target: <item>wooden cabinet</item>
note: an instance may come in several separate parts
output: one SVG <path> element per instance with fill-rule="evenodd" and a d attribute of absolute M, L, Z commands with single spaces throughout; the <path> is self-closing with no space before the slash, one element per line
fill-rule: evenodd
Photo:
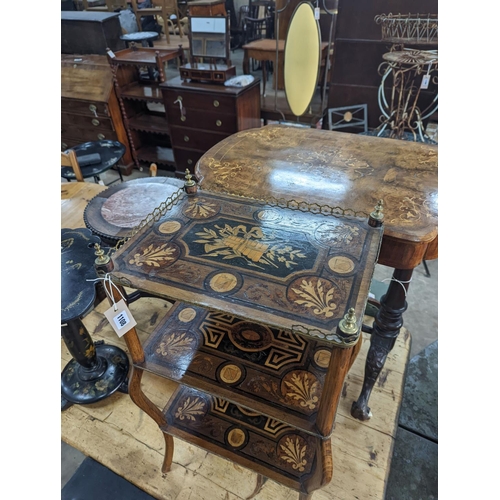
<path fill-rule="evenodd" d="M 125 42 L 120 39 L 123 32 L 121 26 L 118 13 L 112 12 L 79 11 L 73 12 L 63 11 L 61 14 L 61 53 L 66 54 L 96 54 L 105 55 L 107 47 L 113 50 L 120 50 L 125 48 Z"/>
<path fill-rule="evenodd" d="M 159 87 L 160 83 L 165 81 L 165 65 L 169 60 L 178 59 L 182 65 L 184 57 L 182 48 L 173 49 L 135 48 L 126 49 L 107 56 L 113 72 L 118 97 L 131 147 L 132 155 L 136 166 L 140 168 L 142 162 L 148 163 L 155 162 L 161 168 L 174 168 L 175 162 L 171 144 L 169 127 L 163 104 L 163 98 Z"/>
<path fill-rule="evenodd" d="M 118 141 L 125 145 L 126 151 L 121 161 L 122 174 L 128 175 L 132 172 L 133 164 L 129 142 L 124 126 L 117 97 L 114 89 L 112 72 L 105 56 L 95 55 L 61 55 L 61 150 L 87 142 L 106 139 Z"/>
<path fill-rule="evenodd" d="M 209 149 L 220 141 L 236 132 L 251 128 L 257 128 L 261 126 L 260 112 L 260 81 L 257 79 L 249 85 L 243 88 L 227 87 L 223 85 L 184 82 L 178 77 L 160 85 L 170 128 L 171 141 L 175 160 L 177 174 L 182 176 L 187 168 L 194 174 L 194 167 L 199 158 Z"/>

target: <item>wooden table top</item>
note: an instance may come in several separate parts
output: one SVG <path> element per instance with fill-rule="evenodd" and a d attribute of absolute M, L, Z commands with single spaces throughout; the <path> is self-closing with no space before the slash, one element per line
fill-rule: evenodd
<path fill-rule="evenodd" d="M 139 232 L 114 254 L 114 276 L 127 280 L 127 285 L 153 294 L 219 311 L 272 327 L 289 329 L 296 333 L 332 341 L 337 344 L 355 343 L 358 338 L 340 338 L 336 331 L 337 325 L 351 307 L 355 310 L 360 328 L 382 235 L 381 229 L 369 226 L 368 219 L 328 216 L 284 208 L 279 208 L 240 198 L 202 192 L 192 197 L 184 195 L 156 222 Z"/>
<path fill-rule="evenodd" d="M 84 210 L 90 200 L 99 193 L 108 188 L 106 186 L 89 182 L 68 182 L 66 183 L 61 183 L 61 228 L 85 228 L 83 216 Z"/>
<path fill-rule="evenodd" d="M 276 39 L 259 39 L 261 40 L 256 40 L 242 46 L 243 50 L 255 50 L 267 52 L 267 51 L 271 52 L 276 51 Z M 278 51 L 281 52 L 284 50 L 285 40 L 277 40 L 278 44 Z M 321 50 L 324 50 L 328 46 L 328 42 L 321 42 Z"/>
<path fill-rule="evenodd" d="M 269 125 L 261 128 L 242 131 L 224 139 L 205 153 L 196 165 L 195 173 L 203 189 L 265 199 L 272 197 L 315 203 L 370 213 L 381 198 L 384 202 L 384 237 L 378 263 L 401 269 L 412 269 L 424 259 L 437 258 L 438 210 L 438 181 L 437 146 L 419 143 L 329 131 L 280 125 Z"/>

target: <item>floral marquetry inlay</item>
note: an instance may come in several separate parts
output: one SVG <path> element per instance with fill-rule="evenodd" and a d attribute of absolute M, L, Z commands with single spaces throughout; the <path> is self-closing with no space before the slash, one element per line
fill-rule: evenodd
<path fill-rule="evenodd" d="M 359 229 L 358 227 L 345 224 L 335 224 L 325 223 L 318 227 L 315 233 L 316 238 L 321 242 L 327 244 L 335 243 L 341 245 L 347 245 L 353 242 L 354 238 L 359 235 Z"/>
<path fill-rule="evenodd" d="M 279 448 L 279 458 L 292 465 L 292 468 L 301 472 L 305 471 L 305 466 L 307 465 L 307 461 L 305 457 L 307 449 L 307 446 L 304 440 L 298 436 L 287 436 L 282 444 L 280 441 Z"/>
<path fill-rule="evenodd" d="M 193 337 L 188 336 L 186 332 L 181 333 L 183 334 L 173 333 L 167 338 L 159 344 L 159 346 L 155 351 L 163 356 L 167 356 L 171 355 L 176 356 L 190 350 L 193 342 Z"/>
<path fill-rule="evenodd" d="M 190 397 L 184 400 L 183 404 L 176 409 L 175 417 L 182 421 L 185 419 L 195 421 L 197 416 L 204 414 L 206 409 L 206 403 L 198 397 L 192 399 L 192 401 Z"/>
<path fill-rule="evenodd" d="M 311 310 L 316 315 L 328 318 L 333 316 L 334 312 L 337 308 L 337 301 L 340 299 L 339 294 L 333 284 L 327 280 L 314 277 L 307 279 L 300 279 L 293 284 L 297 286 L 291 286 L 288 294 L 290 300 Z"/>
<path fill-rule="evenodd" d="M 305 371 L 295 371 L 287 374 L 283 379 L 281 391 L 288 398 L 290 398 L 298 402 L 300 406 L 313 410 L 315 409 L 319 399 L 318 395 L 320 387 L 320 384 L 314 375 Z"/>
<path fill-rule="evenodd" d="M 224 223 L 224 227 L 217 225 L 213 228 L 204 228 L 202 232 L 198 232 L 195 234 L 203 239 L 195 240 L 195 243 L 204 244 L 205 257 L 220 257 L 224 260 L 229 260 L 241 257 L 247 261 L 248 265 L 264 269 L 268 267 L 278 268 L 283 266 L 290 269 L 297 265 L 298 260 L 306 258 L 306 256 L 301 250 L 286 243 L 266 236 L 260 227 L 251 227 L 241 224 L 234 226 Z"/>
<path fill-rule="evenodd" d="M 159 267 L 167 263 L 173 263 L 177 258 L 179 254 L 178 248 L 168 243 L 162 245 L 156 246 L 152 244 L 150 245 L 139 253 L 134 254 L 133 258 L 129 260 L 129 264 L 134 264 L 140 267 L 145 264 L 149 266 Z"/>
<path fill-rule="evenodd" d="M 217 214 L 220 210 L 220 206 L 216 203 L 207 200 L 203 198 L 198 198 L 191 200 L 190 198 L 188 205 L 184 210 L 184 214 L 189 217 L 193 219 L 202 219 L 211 217 Z"/>

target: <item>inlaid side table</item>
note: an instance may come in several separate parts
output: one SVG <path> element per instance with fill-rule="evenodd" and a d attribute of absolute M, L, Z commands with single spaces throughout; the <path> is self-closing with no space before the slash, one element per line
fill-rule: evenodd
<path fill-rule="evenodd" d="M 297 203 L 316 203 L 319 211 L 336 207 L 347 214 L 362 212 L 368 214 L 380 198 L 384 204 L 384 232 L 378 263 L 394 268 L 392 279 L 375 318 L 366 366 L 364 385 L 359 398 L 353 405 L 352 416 L 365 421 L 371 417 L 368 401 L 375 383 L 403 325 L 403 314 L 408 306 L 406 297 L 414 269 L 423 261 L 438 258 L 438 161 L 437 146 L 427 144 L 319 130 L 273 125 L 269 125 L 263 128 L 239 132 L 215 145 L 201 157 L 196 166 L 195 173 L 201 187 L 213 192 L 228 193 L 255 199 L 279 200 L 293 200 Z"/>
<path fill-rule="evenodd" d="M 162 471 L 169 472 L 175 436 L 233 461 L 258 473 L 260 483 L 270 478 L 298 491 L 302 500 L 310 499 L 313 492 L 328 483 L 332 476 L 333 464 L 330 438 L 345 377 L 360 348 L 361 324 L 383 231 L 379 207 L 366 216 L 338 214 L 334 211 L 319 213 L 315 204 L 273 204 L 199 190 L 189 175 L 185 185 L 157 217 L 138 227 L 134 234 L 101 269 L 109 273 L 116 284 L 175 301 L 169 312 L 143 345 L 133 328 L 123 335 L 133 359 L 130 396 L 159 426 L 165 438 L 166 450 Z M 161 410 L 151 402 L 141 388 L 143 371 L 178 382 L 180 386 Z"/>

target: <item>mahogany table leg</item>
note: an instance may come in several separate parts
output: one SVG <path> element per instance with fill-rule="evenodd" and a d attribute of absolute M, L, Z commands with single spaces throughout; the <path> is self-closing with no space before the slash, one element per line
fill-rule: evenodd
<path fill-rule="evenodd" d="M 250 74 L 249 59 L 249 55 L 247 50 L 244 50 L 244 54 L 242 66 L 243 72 L 243 74 Z"/>
<path fill-rule="evenodd" d="M 386 294 L 381 298 L 380 307 L 375 318 L 365 368 L 365 376 L 359 399 L 352 404 L 351 413 L 353 417 L 363 421 L 370 419 L 372 415 L 368 403 L 369 398 L 376 381 L 385 363 L 387 356 L 394 346 L 398 335 L 403 324 L 403 313 L 407 309 L 406 294 L 413 271 L 413 269 L 407 270 L 395 269 Z"/>
<path fill-rule="evenodd" d="M 262 60 L 261 63 L 262 67 L 263 81 L 263 88 L 262 95 L 265 96 L 266 83 L 267 79 L 266 66 L 267 62 L 266 60 Z"/>

